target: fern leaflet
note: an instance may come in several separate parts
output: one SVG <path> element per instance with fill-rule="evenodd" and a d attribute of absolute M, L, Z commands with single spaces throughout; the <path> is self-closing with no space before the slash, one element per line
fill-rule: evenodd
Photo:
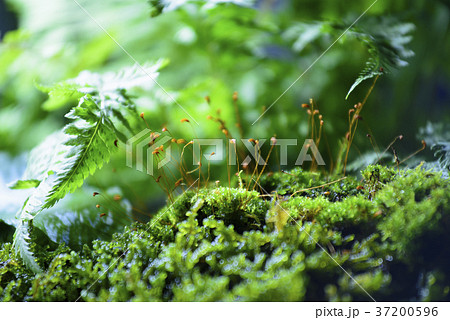
<path fill-rule="evenodd" d="M 414 29 L 414 25 L 410 23 L 395 24 L 389 19 L 384 19 L 370 26 L 370 32 L 366 32 L 355 28 L 350 34 L 360 40 L 367 46 L 370 57 L 366 63 L 366 67 L 361 72 L 347 93 L 346 100 L 350 94 L 359 84 L 365 80 L 370 79 L 383 74 L 385 71 L 406 66 L 408 64 L 404 59 L 414 55 L 415 54 L 405 46 L 411 41 L 412 37 L 408 35 Z"/>
<path fill-rule="evenodd" d="M 13 241 L 13 246 L 15 249 L 16 254 L 20 256 L 23 260 L 26 266 L 31 270 L 36 273 L 40 273 L 42 271 L 35 259 L 29 245 L 30 240 L 29 226 L 30 228 L 31 221 L 23 220 L 18 226 L 15 231 Z"/>
<path fill-rule="evenodd" d="M 67 95 L 80 97 L 78 105 L 65 116 L 72 121 L 61 131 L 50 136 L 30 153 L 30 160 L 24 178 L 12 185 L 16 187 L 36 187 L 17 214 L 18 224 L 14 238 L 14 246 L 17 253 L 21 256 L 28 267 L 36 273 L 40 270 L 28 245 L 29 237 L 29 227 L 35 216 L 44 210 L 52 207 L 67 194 L 73 192 L 83 184 L 85 179 L 110 160 L 111 155 L 115 148 L 114 142 L 117 136 L 125 137 L 116 127 L 120 122 L 125 128 L 131 131 L 127 118 L 130 114 L 138 117 L 134 103 L 126 94 L 126 90 L 135 87 L 145 88 L 152 84 L 163 61 L 151 66 L 145 66 L 144 72 L 136 66 L 125 69 L 117 73 L 109 73 L 102 75 L 94 74 L 86 71 L 81 73 L 77 78 L 58 84 L 54 87 L 46 89 L 50 95 Z"/>
<path fill-rule="evenodd" d="M 67 126 L 63 131 L 71 137 L 64 144 L 72 147 L 65 159 L 66 164 L 62 171 L 57 173 L 57 178 L 52 189 L 49 193 L 46 201 L 42 208 L 50 208 L 59 200 L 63 198 L 66 194 L 72 192 L 83 184 L 84 180 L 91 174 L 95 172 L 97 168 L 101 168 L 103 164 L 109 161 L 114 145 L 115 136 L 113 126 L 105 116 L 100 111 L 95 103 L 90 99 L 84 99 L 83 104 L 90 105 L 91 108 L 84 108 L 81 106 L 74 108 L 66 117 L 77 121 Z M 100 115 L 96 115 L 93 111 L 98 111 Z"/>

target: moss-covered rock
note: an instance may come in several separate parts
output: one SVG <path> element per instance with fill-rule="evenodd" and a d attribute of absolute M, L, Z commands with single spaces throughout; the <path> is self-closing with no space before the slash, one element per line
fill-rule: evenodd
<path fill-rule="evenodd" d="M 44 272 L 34 276 L 15 258 L 10 243 L 3 244 L 0 251 L 0 300 L 6 301 L 196 301 L 367 301 L 373 298 L 380 300 L 450 300 L 449 250 L 445 243 L 449 242 L 450 190 L 449 181 L 434 173 L 420 169 L 399 171 L 373 165 L 363 172 L 363 181 L 348 178 L 332 183 L 318 174 L 296 170 L 264 177 L 261 182 L 263 188 L 274 192 L 271 197 L 241 188 L 216 188 L 185 192 L 171 205 L 163 209 L 147 224 L 134 224 L 115 236 L 112 241 L 94 241 L 76 252 L 64 245 L 37 243 L 32 247 Z"/>

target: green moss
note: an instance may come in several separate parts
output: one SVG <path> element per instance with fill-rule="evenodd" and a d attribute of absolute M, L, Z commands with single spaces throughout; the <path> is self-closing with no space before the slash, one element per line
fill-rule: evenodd
<path fill-rule="evenodd" d="M 13 254 L 10 243 L 3 244 L 0 253 L 0 300 L 9 301 L 175 301 L 369 301 L 368 293 L 377 300 L 448 300 L 450 287 L 448 246 L 441 245 L 450 241 L 448 233 L 450 206 L 449 181 L 436 174 L 418 168 L 399 172 L 379 166 L 372 166 L 363 171 L 364 182 L 359 182 L 350 178 L 305 193 L 296 191 L 329 183 L 318 174 L 295 170 L 289 174 L 279 173 L 261 180 L 279 194 L 284 193 L 277 200 L 240 188 L 219 188 L 190 191 L 177 198 L 173 204 L 163 209 L 147 224 L 134 224 L 113 237 L 112 241 L 95 241 L 76 252 L 63 245 L 56 247 L 46 243 L 37 243 L 32 248 L 45 272 L 37 275 L 31 274 Z M 333 191 L 340 199 L 328 197 Z"/>
<path fill-rule="evenodd" d="M 355 227 L 362 229 L 368 229 L 373 232 L 374 223 L 371 222 L 377 219 L 376 215 L 377 209 L 376 205 L 362 195 L 358 195 L 353 197 L 349 197 L 339 202 L 332 202 L 321 196 L 315 198 L 297 197 L 289 200 L 282 204 L 290 213 L 291 217 L 296 219 L 316 221 L 323 226 L 331 229 L 351 232 L 355 231 Z"/>
<path fill-rule="evenodd" d="M 396 174 L 394 170 L 380 165 L 369 165 L 366 169 L 361 172 L 365 182 L 365 187 L 364 189 L 366 194 L 368 195 L 369 199 L 372 199 L 375 195 L 377 191 L 383 188 L 385 184 L 393 180 Z"/>
<path fill-rule="evenodd" d="M 450 268 L 450 248 L 445 245 L 450 239 L 448 231 L 450 227 L 450 184 L 448 179 L 443 179 L 440 174 L 426 171 L 419 168 L 401 173 L 396 179 L 377 194 L 376 200 L 386 218 L 377 226 L 383 237 L 383 241 L 389 242 L 391 250 L 395 251 L 397 258 L 410 266 L 414 270 L 433 270 L 447 272 Z"/>
<path fill-rule="evenodd" d="M 339 179 L 335 177 L 329 177 L 326 179 L 317 172 L 309 172 L 305 171 L 301 168 L 296 168 L 289 172 L 277 172 L 270 175 L 263 176 L 260 180 L 261 189 L 265 192 L 269 193 L 275 191 L 280 195 L 285 195 L 289 196 L 293 194 L 297 196 L 315 197 L 322 196 L 333 202 L 342 200 L 346 197 L 364 193 L 358 189 L 359 184 L 354 177 L 346 177 L 346 179 Z"/>

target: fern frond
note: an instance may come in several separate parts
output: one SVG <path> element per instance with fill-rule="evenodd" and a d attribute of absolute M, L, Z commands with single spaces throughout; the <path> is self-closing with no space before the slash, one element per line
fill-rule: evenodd
<path fill-rule="evenodd" d="M 28 245 L 29 237 L 25 224 L 32 220 L 43 210 L 51 207 L 68 193 L 73 191 L 82 185 L 87 176 L 94 173 L 97 168 L 101 168 L 105 162 L 109 161 L 110 156 L 114 143 L 115 136 L 113 126 L 92 100 L 86 98 L 66 116 L 76 121 L 66 126 L 63 133 L 54 134 L 42 144 L 32 151 L 30 161 L 31 165 L 26 172 L 29 177 L 38 177 L 42 180 L 25 202 L 15 217 L 20 221 L 14 239 L 14 247 L 16 251 L 22 258 L 28 267 L 36 273 L 38 269 Z M 56 143 L 53 145 L 44 145 L 49 141 Z M 40 155 L 36 150 L 43 153 Z"/>
<path fill-rule="evenodd" d="M 65 156 L 70 150 L 69 146 L 63 145 L 67 137 L 61 130 L 49 136 L 39 145 L 30 152 L 26 171 L 22 179 L 24 181 L 37 181 L 35 188 L 31 194 L 26 200 L 22 208 L 16 214 L 16 218 L 20 220 L 30 220 L 41 211 L 48 194 L 52 189 L 56 180 L 55 173 L 61 171 L 64 165 Z M 13 183 L 15 185 L 20 184 L 20 180 Z"/>
<path fill-rule="evenodd" d="M 42 181 L 36 189 L 33 192 L 26 200 L 22 208 L 17 213 L 15 217 L 21 221 L 27 220 L 31 220 L 40 212 L 41 212 L 44 205 L 46 201 L 46 197 L 53 188 L 55 179 L 54 175 L 50 175 Z"/>
<path fill-rule="evenodd" d="M 92 107 L 90 108 L 78 106 L 65 116 L 70 119 L 77 120 L 73 123 L 68 125 L 63 131 L 71 137 L 64 144 L 72 147 L 65 157 L 65 164 L 61 171 L 57 172 L 57 178 L 52 189 L 49 193 L 46 201 L 42 208 L 50 208 L 59 200 L 69 193 L 81 186 L 86 178 L 102 167 L 104 163 L 108 162 L 114 146 L 115 135 L 113 126 L 110 121 L 106 118 L 93 101 L 91 99 L 83 101 Z M 96 110 L 100 115 L 95 114 Z"/>
<path fill-rule="evenodd" d="M 412 37 L 408 34 L 413 31 L 415 27 L 413 23 L 396 23 L 389 19 L 382 19 L 382 20 L 370 25 L 366 32 L 355 28 L 350 32 L 350 36 L 354 36 L 361 41 L 367 46 L 370 57 L 366 64 L 366 66 L 355 81 L 347 93 L 346 100 L 350 94 L 359 84 L 365 80 L 373 78 L 382 74 L 387 71 L 409 65 L 405 59 L 415 54 L 405 46 L 412 40 Z"/>
<path fill-rule="evenodd" d="M 13 246 L 15 249 L 16 255 L 20 256 L 27 267 L 35 273 L 39 273 L 43 271 L 41 269 L 38 265 L 30 248 L 29 243 L 31 239 L 30 238 L 29 228 L 32 220 L 23 220 L 18 226 L 15 231 L 13 239 Z"/>
<path fill-rule="evenodd" d="M 439 143 L 443 141 L 450 142 L 450 124 L 442 122 L 440 123 L 434 123 L 428 122 L 425 127 L 419 128 L 419 132 L 417 137 L 420 141 L 421 139 L 425 140 L 426 144 L 431 146 Z"/>
<path fill-rule="evenodd" d="M 435 150 L 434 156 L 437 158 L 437 161 L 439 165 L 440 170 L 449 170 L 450 172 L 450 142 L 438 142 L 431 147 L 432 150 Z"/>
<path fill-rule="evenodd" d="M 35 188 L 32 194 L 28 197 L 23 206 L 16 215 L 19 223 L 15 233 L 13 245 L 17 253 L 23 260 L 27 267 L 36 273 L 41 271 L 35 260 L 29 246 L 30 236 L 29 238 L 28 224 L 43 210 L 51 207 L 68 193 L 73 191 L 82 185 L 87 176 L 94 173 L 97 168 L 101 168 L 105 162 L 109 161 L 114 143 L 115 136 L 113 126 L 92 100 L 85 100 L 82 104 L 72 110 L 66 117 L 77 120 L 73 123 L 68 125 L 64 130 L 64 134 L 59 133 L 51 136 L 51 140 L 57 145 L 40 145 L 35 149 L 43 152 L 39 157 L 35 151 L 31 153 L 40 161 L 29 161 L 34 164 L 28 168 L 27 175 L 39 177 L 43 180 L 26 180 L 30 181 L 40 181 L 39 185 Z M 62 140 L 55 142 L 55 136 Z"/>
<path fill-rule="evenodd" d="M 94 74 L 88 71 L 82 72 L 74 81 L 80 84 L 84 83 L 94 87 L 102 94 L 108 94 L 113 93 L 119 90 L 127 90 L 138 87 L 147 90 L 156 85 L 152 79 L 156 79 L 158 77 L 160 69 L 167 64 L 167 60 L 162 59 L 154 64 L 144 64 L 142 67 L 137 65 L 123 69 L 116 73 L 114 72 L 109 72 L 102 75 Z"/>
<path fill-rule="evenodd" d="M 319 22 L 299 23 L 295 23 L 282 34 L 283 38 L 288 41 L 293 41 L 292 47 L 295 52 L 301 52 L 313 43 L 322 37 L 335 33 L 341 37 L 345 34 L 344 39 L 349 38 L 357 40 L 368 48 L 369 58 L 359 75 L 350 88 L 346 96 L 346 100 L 351 92 L 362 82 L 380 75 L 393 69 L 403 67 L 408 64 L 405 59 L 415 55 L 407 46 L 412 38 L 409 34 L 416 27 L 411 23 L 399 23 L 392 19 L 383 18 L 378 20 L 369 19 L 360 27 L 352 26 L 349 30 L 347 25 L 339 23 L 323 21 Z"/>
<path fill-rule="evenodd" d="M 48 94 L 50 98 L 65 98 L 72 97 L 79 98 L 83 96 L 83 95 L 79 90 L 79 85 L 75 83 L 66 82 L 62 82 L 51 86 L 46 86 L 38 84 L 36 84 L 36 87 L 41 91 Z"/>
<path fill-rule="evenodd" d="M 65 127 L 63 131 L 50 137 L 31 152 L 31 156 L 24 180 L 36 179 L 41 182 L 17 216 L 29 219 L 44 209 L 51 207 L 59 200 L 82 185 L 84 180 L 109 160 L 117 135 L 123 139 L 124 135 L 119 132 L 113 122 L 113 118 L 119 121 L 126 129 L 133 131 L 126 117 L 130 112 L 137 116 L 135 105 L 126 94 L 126 90 L 135 87 L 147 88 L 154 85 L 153 81 L 158 75 L 158 70 L 165 65 L 166 60 L 161 60 L 154 64 L 146 64 L 142 67 L 135 66 L 123 69 L 117 73 L 110 72 L 102 75 L 84 71 L 77 77 L 46 89 L 49 94 L 75 94 L 82 94 L 78 106 L 73 109 L 65 116 L 74 122 Z"/>
<path fill-rule="evenodd" d="M 426 126 L 419 129 L 418 138 L 424 140 L 426 144 L 431 146 L 431 148 L 434 152 L 434 156 L 437 160 L 433 163 L 437 170 L 445 172 L 445 170 L 450 171 L 450 124 L 444 122 L 438 123 L 434 123 L 428 122 Z"/>
<path fill-rule="evenodd" d="M 70 95 L 79 94 L 83 95 L 88 94 L 92 96 L 110 96 L 109 99 L 113 99 L 119 95 L 121 90 L 127 90 L 138 87 L 148 90 L 155 85 L 154 80 L 158 77 L 160 69 L 167 65 L 168 60 L 162 59 L 153 64 L 148 63 L 141 66 L 136 65 L 124 68 L 117 72 L 109 72 L 102 74 L 95 73 L 87 70 L 83 71 L 76 77 L 49 87 L 40 86 L 39 88 L 50 95 Z"/>
<path fill-rule="evenodd" d="M 41 181 L 45 180 L 50 175 L 58 169 L 58 164 L 60 165 L 64 160 L 64 155 L 69 149 L 69 147 L 63 144 L 66 138 L 66 136 L 62 130 L 60 130 L 48 136 L 36 147 L 29 154 L 26 170 L 22 179 L 25 180 L 29 180 L 33 179 Z"/>
<path fill-rule="evenodd" d="M 147 63 L 141 66 L 136 65 L 124 68 L 117 72 L 109 72 L 102 74 L 94 73 L 90 71 L 83 71 L 76 77 L 56 84 L 50 87 L 38 86 L 39 89 L 49 94 L 50 98 L 59 97 L 75 97 L 81 101 L 87 95 L 96 102 L 101 111 L 108 117 L 115 117 L 127 128 L 132 132 L 124 114 L 130 111 L 134 116 L 138 116 L 134 105 L 126 93 L 126 91 L 135 88 L 140 88 L 144 90 L 149 90 L 155 85 L 155 81 L 159 74 L 159 70 L 165 67 L 168 63 L 168 59 L 161 59 L 152 64 Z M 60 103 L 66 103 L 63 98 Z M 59 108 L 52 106 L 53 109 Z"/>
<path fill-rule="evenodd" d="M 366 63 L 366 67 L 361 71 L 358 77 L 352 85 L 348 92 L 346 96 L 346 100 L 348 98 L 350 94 L 358 85 L 364 81 L 375 77 L 379 75 L 382 75 L 384 73 L 380 70 L 379 63 L 374 58 L 370 58 Z"/>
<path fill-rule="evenodd" d="M 78 106 L 74 107 L 66 116 L 71 122 L 60 132 L 49 137 L 30 153 L 31 157 L 23 181 L 18 181 L 16 185 L 36 187 L 16 215 L 21 229 L 17 228 L 14 245 L 17 251 L 32 270 L 38 270 L 33 262 L 32 255 L 27 244 L 29 237 L 24 225 L 35 218 L 40 212 L 53 206 L 67 194 L 73 192 L 83 184 L 85 179 L 110 160 L 110 156 L 115 149 L 114 140 L 118 137 L 125 137 L 116 127 L 116 122 L 120 123 L 131 131 L 131 127 L 127 119 L 131 112 L 137 117 L 136 107 L 130 98 L 126 95 L 126 90 L 135 87 L 146 87 L 154 85 L 154 79 L 158 74 L 158 70 L 165 64 L 163 59 L 156 64 L 124 69 L 120 72 L 100 75 L 84 71 L 76 78 L 57 85 L 47 90 L 51 94 L 64 94 L 80 96 Z"/>

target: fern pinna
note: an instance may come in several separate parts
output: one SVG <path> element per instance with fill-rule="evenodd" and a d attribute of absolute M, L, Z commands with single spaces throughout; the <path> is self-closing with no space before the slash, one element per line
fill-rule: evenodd
<path fill-rule="evenodd" d="M 354 89 L 362 82 L 380 75 L 387 71 L 406 66 L 408 63 L 404 60 L 414 55 L 412 51 L 405 46 L 413 39 L 410 34 L 415 28 L 414 24 L 410 23 L 397 23 L 390 19 L 385 18 L 378 21 L 371 21 L 367 27 L 368 31 L 355 27 L 350 31 L 350 36 L 356 37 L 360 41 L 364 43 L 368 49 L 369 57 L 365 67 L 361 72 L 349 90 L 346 97 L 347 98 Z"/>
<path fill-rule="evenodd" d="M 19 220 L 14 236 L 14 247 L 16 252 L 30 269 L 36 273 L 41 271 L 29 247 L 30 237 L 30 229 L 33 219 L 44 210 L 50 208 L 67 195 L 83 185 L 84 180 L 110 160 L 110 156 L 116 150 L 115 139 L 123 140 L 125 136 L 118 128 L 131 128 L 127 120 L 131 116 L 138 117 L 133 101 L 126 95 L 126 90 L 135 87 L 148 87 L 158 75 L 158 71 L 162 65 L 162 60 L 153 65 L 137 66 L 125 69 L 118 73 L 108 73 L 104 75 L 99 75 L 84 71 L 76 78 L 56 85 L 50 88 L 43 88 L 51 95 L 78 95 L 79 99 L 78 105 L 65 115 L 72 122 L 59 132 L 52 135 L 30 153 L 29 162 L 24 178 L 14 183 L 13 188 L 35 188 L 15 217 Z"/>

